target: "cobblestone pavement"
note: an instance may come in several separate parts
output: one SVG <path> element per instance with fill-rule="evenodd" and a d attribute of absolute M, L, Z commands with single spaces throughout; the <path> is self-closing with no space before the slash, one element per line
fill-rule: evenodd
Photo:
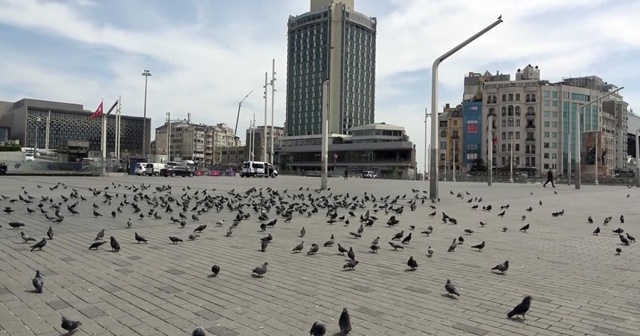
<path fill-rule="evenodd" d="M 639 188 L 583 186 L 581 192 L 562 184 L 555 189 L 534 185 L 495 184 L 489 189 L 485 184 L 441 183 L 436 218 L 428 218 L 431 203 L 418 201 L 414 212 L 406 204 L 414 195 L 411 188 L 428 189 L 426 182 L 352 179 L 330 179 L 331 191 L 315 193 L 320 179 L 282 176 L 275 179 L 247 179 L 223 177 L 170 178 L 144 177 L 73 178 L 43 177 L 2 177 L 0 194 L 10 197 L 0 201 L 0 208 L 12 206 L 14 214 L 0 213 L 0 336 L 61 335 L 60 315 L 83 323 L 76 335 L 189 335 L 195 326 L 202 326 L 212 335 L 307 335 L 313 321 L 324 321 L 331 336 L 339 330 L 337 320 L 343 307 L 350 311 L 354 335 L 640 335 L 640 247 L 635 243 L 624 247 L 612 230 L 619 227 L 640 238 Z M 133 192 L 123 187 L 150 182 L 149 196 L 159 184 L 171 184 L 174 196 L 182 195 L 184 186 L 225 195 L 231 188 L 242 193 L 252 186 L 296 194 L 361 196 L 365 192 L 378 198 L 399 195 L 398 205 L 406 205 L 397 228 L 384 225 L 390 216 L 381 211 L 375 214 L 380 219 L 358 239 L 348 235 L 361 224 L 355 217 L 347 228 L 344 223 L 326 224 L 325 208 L 309 218 L 296 214 L 289 224 L 280 219 L 275 228 L 267 230 L 275 237 L 265 253 L 260 252 L 258 214 L 241 223 L 230 238 L 224 235 L 235 214 L 227 209 L 202 215 L 200 224 L 210 224 L 195 242 L 185 239 L 198 224 L 189 220 L 186 229 L 169 222 L 170 215 L 161 210 L 162 220 L 138 219 L 129 205 L 113 220 L 110 214 L 127 192 L 130 200 Z M 58 202 L 74 188 L 89 199 L 76 207 L 80 214 L 72 217 L 63 204 L 64 221 L 60 224 L 49 223 L 39 211 L 28 216 L 24 201 L 9 202 L 24 190 L 33 196 L 48 195 Z M 359 264 L 354 271 L 343 271 L 344 257 L 338 254 L 337 247 L 322 248 L 332 233 L 343 247 L 353 247 Z M 87 249 L 100 229 L 120 240 L 121 253 L 110 253 L 108 243 L 95 252 Z M 31 252 L 20 236 L 21 231 L 40 240 L 51 225 L 57 234 L 42 251 Z M 505 314 L 529 294 L 534 300 L 526 320 L 508 320 Z M 120 194 L 111 207 L 102 203 L 104 196 L 93 196 L 88 187 L 102 188 L 113 183 L 122 185 L 111 192 Z M 387 243 L 399 230 L 413 233 L 413 239 L 403 250 L 393 251 Z M 31 282 L 36 270 L 42 271 L 45 285 L 44 294 L 33 294 Z M 321 245 L 317 255 L 290 252 L 303 239 L 306 251 L 313 241 Z M 446 297 L 443 284 L 450 278 L 462 295 L 456 299 Z M 267 261 L 270 269 L 264 278 L 251 277 L 251 269 Z M 511 267 L 505 275 L 493 273 L 490 268 L 509 259 Z M 445 252 L 453 239 L 463 235 L 465 240 L 453 253 Z M 441 224 L 442 210 L 458 220 L 458 225 Z M 409 273 L 406 264 L 411 255 L 418 261 L 419 269 Z M 381 251 L 370 254 L 370 242 L 379 235 Z M 134 231 L 150 239 L 148 244 L 135 244 Z M 492 212 L 471 209 L 472 204 L 493 205 Z M 484 199 L 481 203 L 467 203 L 466 192 Z M 27 226 L 15 230 L 8 226 L 8 221 L 23 221 Z M 210 277 L 212 264 L 221 265 L 219 277 Z M 480 253 L 469 247 L 485 240 L 486 248 Z M 93 218 L 92 203 L 96 202 L 103 217 Z M 168 238 L 172 234 L 186 240 L 173 246 Z M 510 205 L 503 219 L 498 217 L 500 205 Z M 430 237 L 419 233 L 431 225 L 435 229 Z M 436 251 L 432 259 L 425 256 L 429 245 Z M 517 230 L 527 222 L 531 228 L 526 234 Z M 565 216 L 552 217 L 551 212 L 565 209 Z M 59 180 L 69 187 L 50 190 Z M 597 225 L 603 230 L 599 237 L 591 234 Z M 144 202 L 139 202 L 145 215 L 151 207 Z M 606 216 L 614 217 L 608 226 L 601 225 Z M 465 194 L 464 200 L 451 195 L 450 191 Z M 134 224 L 130 230 L 124 225 L 130 216 Z M 305 238 L 298 237 L 301 227 L 307 229 Z M 587 224 L 586 217 L 592 215 L 596 224 Z M 214 227 L 218 219 L 226 222 L 223 227 Z M 475 233 L 466 236 L 462 230 L 471 228 Z M 622 247 L 622 255 L 615 256 L 615 248 Z M 619 222 L 620 213 L 625 215 L 625 225 Z M 37 202 L 28 206 L 37 210 Z M 357 209 L 358 217 L 366 209 Z"/>

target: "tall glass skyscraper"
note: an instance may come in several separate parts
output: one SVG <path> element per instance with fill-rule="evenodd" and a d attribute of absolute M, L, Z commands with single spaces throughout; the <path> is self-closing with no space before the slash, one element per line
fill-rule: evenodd
<path fill-rule="evenodd" d="M 329 79 L 329 127 L 330 133 L 346 134 L 351 127 L 374 123 L 376 27 L 376 19 L 354 11 L 354 0 L 311 0 L 310 12 L 290 17 L 288 23 L 286 136 L 321 134 L 322 105 L 323 99 L 322 94 L 323 82 Z"/>

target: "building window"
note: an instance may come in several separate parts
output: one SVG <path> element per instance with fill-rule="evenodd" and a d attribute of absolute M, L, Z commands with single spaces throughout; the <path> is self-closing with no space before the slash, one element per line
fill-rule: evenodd
<path fill-rule="evenodd" d="M 520 93 L 516 93 L 515 95 L 515 99 L 516 101 L 520 101 L 521 99 L 521 97 Z"/>
<path fill-rule="evenodd" d="M 502 119 L 502 127 L 506 127 L 506 119 Z"/>
<path fill-rule="evenodd" d="M 520 132 L 518 131 L 516 132 L 515 133 L 515 139 L 520 139 Z"/>
<path fill-rule="evenodd" d="M 548 121 L 544 121 L 544 127 L 546 128 L 550 127 L 550 122 Z"/>
<path fill-rule="evenodd" d="M 507 150 L 507 148 L 506 144 L 502 144 L 502 150 L 503 152 Z"/>
<path fill-rule="evenodd" d="M 520 150 L 520 144 L 517 143 L 516 142 L 514 151 L 519 152 Z"/>
<path fill-rule="evenodd" d="M 509 101 L 513 101 L 514 97 L 513 93 L 509 93 L 508 95 L 508 99 Z"/>
<path fill-rule="evenodd" d="M 549 98 L 551 94 L 549 90 L 544 90 L 544 98 Z"/>
<path fill-rule="evenodd" d="M 515 106 L 515 116 L 520 116 L 521 114 L 521 110 L 520 106 Z"/>
<path fill-rule="evenodd" d="M 502 140 L 506 140 L 506 132 L 502 132 L 501 134 L 501 138 Z"/>
<path fill-rule="evenodd" d="M 544 106 L 550 106 L 551 104 L 550 105 L 550 100 L 544 100 Z"/>
<path fill-rule="evenodd" d="M 544 142 L 544 148 L 550 148 L 549 143 L 550 142 Z"/>
<path fill-rule="evenodd" d="M 502 94 L 502 100 L 504 103 L 507 99 L 507 95 L 506 94 Z"/>
<path fill-rule="evenodd" d="M 514 112 L 514 108 L 513 105 L 509 105 L 508 110 L 508 116 L 513 116 Z"/>
<path fill-rule="evenodd" d="M 504 117 L 506 116 L 507 112 L 507 108 L 503 106 L 501 111 L 501 115 Z"/>
<path fill-rule="evenodd" d="M 513 118 L 509 118 L 508 121 L 508 125 L 509 127 L 513 127 L 514 125 L 514 120 Z"/>
<path fill-rule="evenodd" d="M 520 119 L 516 119 L 515 122 L 515 126 L 518 127 L 520 126 Z"/>
<path fill-rule="evenodd" d="M 546 153 L 546 151 L 543 155 L 543 156 L 545 159 L 549 159 L 549 153 Z"/>
<path fill-rule="evenodd" d="M 552 91 L 552 98 L 558 98 L 558 92 L 556 91 Z"/>

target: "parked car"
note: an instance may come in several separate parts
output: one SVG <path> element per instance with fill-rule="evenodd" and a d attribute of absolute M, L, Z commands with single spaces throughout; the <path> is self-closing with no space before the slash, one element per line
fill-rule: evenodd
<path fill-rule="evenodd" d="M 365 178 L 370 178 L 374 179 L 377 178 L 377 174 L 373 171 L 364 171 L 362 177 Z"/>
<path fill-rule="evenodd" d="M 160 170 L 160 175 L 166 177 L 170 176 L 173 177 L 178 176 L 187 177 L 192 177 L 196 174 L 194 170 L 184 166 L 167 166 L 167 167 Z"/>
<path fill-rule="evenodd" d="M 146 173 L 146 163 L 138 163 L 137 165 L 136 163 L 135 174 L 139 176 L 147 174 Z"/>
<path fill-rule="evenodd" d="M 166 165 L 162 163 L 147 163 L 146 166 L 146 170 L 144 174 L 144 175 L 155 176 L 159 176 L 162 169 L 166 167 Z"/>
<path fill-rule="evenodd" d="M 242 166 L 242 170 L 240 174 L 241 177 L 270 177 L 274 178 L 278 176 L 278 173 L 274 166 L 267 162 L 255 161 L 245 161 Z"/>

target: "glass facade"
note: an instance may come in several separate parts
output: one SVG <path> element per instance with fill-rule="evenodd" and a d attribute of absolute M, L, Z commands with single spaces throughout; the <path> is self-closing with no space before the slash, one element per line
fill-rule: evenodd
<path fill-rule="evenodd" d="M 89 141 L 89 150 L 100 150 L 101 130 L 101 117 L 89 121 L 86 113 L 42 110 L 29 107 L 27 111 L 26 124 L 26 147 L 35 147 L 37 134 L 37 148 L 46 148 L 47 119 L 50 115 L 49 126 L 49 149 L 63 149 L 69 140 L 82 140 Z M 143 119 L 121 116 L 121 151 L 136 154 L 142 152 L 143 134 Z M 115 151 L 115 115 L 111 114 L 108 119 L 107 126 L 107 152 Z"/>
<path fill-rule="evenodd" d="M 583 104 L 582 102 L 589 101 L 589 96 L 585 95 L 572 93 L 571 95 L 577 98 L 582 103 L 570 102 L 562 102 L 562 137 L 563 167 L 568 167 L 568 160 L 571 160 L 572 171 L 575 166 L 576 155 L 578 148 L 576 145 L 577 119 L 576 119 Z M 593 104 L 585 109 L 580 120 L 580 134 L 586 131 L 597 130 L 598 128 L 599 110 L 599 104 Z M 569 141 L 571 144 L 571 155 L 569 159 Z M 571 133 L 571 140 L 569 140 L 569 133 Z"/>
<path fill-rule="evenodd" d="M 0 127 L 0 142 L 3 142 L 8 141 L 9 137 L 10 129 L 6 127 Z"/>
<path fill-rule="evenodd" d="M 322 94 L 324 81 L 329 78 L 331 85 L 340 85 L 338 101 L 340 110 L 337 124 L 340 133 L 345 134 L 352 127 L 374 123 L 375 57 L 375 43 L 376 39 L 375 20 L 355 12 L 351 12 L 345 8 L 338 10 L 331 9 L 319 12 L 313 12 L 290 18 L 288 25 L 286 132 L 287 136 L 321 134 L 322 105 L 323 99 Z M 336 48 L 341 51 L 340 64 L 334 63 L 331 57 L 331 50 Z M 331 37 L 333 29 L 339 29 L 341 45 L 337 47 Z M 338 68 L 342 78 L 331 79 L 330 73 L 334 73 Z M 334 18 L 332 13 L 341 13 L 339 18 Z M 333 122 L 331 129 L 335 130 Z"/>
<path fill-rule="evenodd" d="M 482 107 L 483 103 L 481 102 L 466 101 L 462 103 L 463 107 L 463 145 L 462 149 L 463 153 L 463 163 L 468 166 L 474 163 L 475 160 L 483 157 L 481 151 L 483 139 L 483 128 Z"/>

